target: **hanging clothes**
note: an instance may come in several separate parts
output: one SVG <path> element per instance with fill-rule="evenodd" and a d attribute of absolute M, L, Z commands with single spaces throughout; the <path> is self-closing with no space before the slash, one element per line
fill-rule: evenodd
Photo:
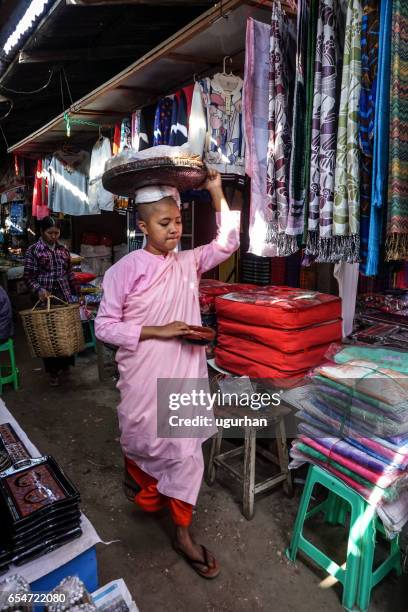
<path fill-rule="evenodd" d="M 186 143 L 188 139 L 188 132 L 187 105 L 186 98 L 183 91 L 180 91 L 175 94 L 172 107 L 171 124 L 169 143 L 172 146 L 180 146 Z"/>
<path fill-rule="evenodd" d="M 303 172 L 303 181 L 305 192 L 305 198 L 303 217 L 303 232 L 302 243 L 306 245 L 307 239 L 309 207 L 309 194 L 311 155 L 312 127 L 314 88 L 314 69 L 315 55 L 317 36 L 317 27 L 319 0 L 311 0 L 310 5 L 310 15 L 308 25 L 307 56 L 306 87 L 306 104 L 305 127 L 305 150 Z M 306 263 L 306 257 L 304 263 Z"/>
<path fill-rule="evenodd" d="M 32 202 L 32 216 L 40 220 L 50 215 L 50 212 L 48 206 L 48 180 L 49 176 L 47 170 L 50 160 L 44 159 L 37 160 L 34 184 Z"/>
<path fill-rule="evenodd" d="M 271 257 L 276 256 L 276 245 L 267 241 L 269 214 L 266 203 L 268 129 L 268 89 L 269 65 L 270 25 L 255 20 L 251 18 L 247 20 L 245 70 L 243 96 L 243 118 L 245 126 L 246 153 L 245 160 L 246 173 L 251 179 L 250 190 L 249 245 L 248 252 L 258 256 Z"/>
<path fill-rule="evenodd" d="M 131 130 L 131 118 L 126 118 L 121 121 L 120 143 L 119 152 L 121 152 L 125 149 L 129 149 L 132 147 Z"/>
<path fill-rule="evenodd" d="M 280 256 L 289 255 L 293 248 L 293 240 L 285 233 L 286 229 L 289 210 L 289 169 L 291 150 L 291 128 L 289 120 L 289 95 L 288 52 L 287 46 L 289 37 L 289 23 L 286 14 L 279 3 L 274 3 L 272 9 L 272 17 L 270 35 L 270 51 L 268 131 L 267 170 L 267 195 L 268 207 L 270 211 L 269 218 L 267 241 L 276 245 L 276 254 Z"/>
<path fill-rule="evenodd" d="M 186 103 L 187 125 L 188 128 L 189 126 L 189 121 L 191 113 L 193 97 L 195 88 L 195 84 L 192 84 L 187 86 L 182 89 L 185 99 Z"/>
<path fill-rule="evenodd" d="M 121 124 L 117 123 L 114 128 L 114 132 L 112 148 L 113 155 L 117 155 L 120 151 L 121 137 Z"/>
<path fill-rule="evenodd" d="M 54 154 L 52 158 L 48 169 L 49 173 L 48 207 L 53 211 L 76 216 L 82 215 L 93 214 L 90 210 L 88 196 L 88 188 L 90 157 L 86 151 L 76 150 L 62 150 Z"/>
<path fill-rule="evenodd" d="M 141 111 L 137 110 L 132 113 L 131 120 L 131 146 L 134 151 L 139 151 L 140 127 L 140 119 Z"/>
<path fill-rule="evenodd" d="M 349 336 L 352 332 L 355 312 L 357 291 L 359 276 L 359 264 L 355 263 L 351 264 L 342 262 L 343 263 L 337 263 L 334 267 L 334 276 L 338 282 L 339 286 L 339 294 L 342 300 L 343 338 Z"/>
<path fill-rule="evenodd" d="M 290 163 L 289 188 L 289 207 L 286 234 L 294 237 L 289 248 L 294 253 L 298 248 L 297 236 L 303 235 L 304 225 L 304 216 L 306 189 L 305 176 L 305 154 L 308 125 L 306 118 L 306 109 L 307 95 L 306 86 L 308 58 L 308 47 L 307 49 L 309 26 L 309 12 L 307 0 L 300 0 L 297 9 L 297 44 L 296 67 L 296 76 L 294 100 L 294 111 L 292 131 L 292 151 Z"/>
<path fill-rule="evenodd" d="M 362 32 L 361 37 L 361 51 L 362 73 L 358 121 L 359 125 L 360 161 L 360 273 L 365 274 L 367 270 L 368 244 L 370 221 L 371 197 L 372 190 L 373 170 L 374 128 L 376 98 L 378 59 L 379 31 L 379 0 L 363 0 Z"/>
<path fill-rule="evenodd" d="M 190 149 L 191 153 L 203 157 L 207 130 L 207 124 L 202 97 L 202 89 L 200 83 L 196 82 L 194 86 L 191 105 L 191 110 L 189 116 L 188 139 L 188 148 Z"/>
<path fill-rule="evenodd" d="M 201 123 L 205 122 L 208 130 L 206 135 L 204 159 L 207 165 L 223 174 L 230 174 L 245 175 L 245 145 L 242 114 L 242 94 L 243 82 L 241 78 L 233 75 L 216 74 L 212 79 L 206 78 L 201 81 L 203 109 L 202 110 Z"/>
<path fill-rule="evenodd" d="M 139 146 L 140 151 L 144 150 L 153 146 L 154 138 L 154 122 L 156 111 L 156 106 L 157 105 L 153 104 L 142 108 L 140 114 L 140 119 Z"/>
<path fill-rule="evenodd" d="M 331 261 L 333 253 L 332 246 L 334 187 L 337 118 L 336 117 L 336 90 L 338 59 L 336 44 L 336 27 L 337 17 L 334 5 L 334 0 L 320 0 L 318 14 L 316 51 L 314 69 L 314 87 L 312 129 L 310 173 L 308 226 L 308 232 L 306 248 L 306 254 L 316 256 L 319 261 Z"/>
<path fill-rule="evenodd" d="M 89 187 L 88 191 L 89 207 L 95 214 L 103 210 L 108 211 L 112 211 L 114 206 L 114 195 L 103 188 L 102 181 L 102 176 L 104 172 L 105 164 L 112 156 L 111 144 L 108 138 L 100 137 L 95 144 L 92 150 L 91 156 L 89 178 Z"/>
<path fill-rule="evenodd" d="M 154 146 L 163 145 L 169 145 L 170 141 L 170 136 L 172 125 L 172 114 L 174 99 L 170 97 L 166 97 L 159 100 L 156 110 L 154 126 Z"/>
<path fill-rule="evenodd" d="M 378 70 L 376 97 L 376 104 L 374 124 L 374 137 L 372 185 L 372 195 L 370 215 L 368 251 L 366 270 L 366 275 L 376 275 L 379 269 L 380 247 L 384 213 L 386 206 L 386 190 L 388 170 L 389 148 L 390 81 L 391 59 L 392 13 L 391 2 L 381 2 L 380 15 Z"/>
<path fill-rule="evenodd" d="M 360 166 L 358 137 L 359 133 L 358 114 L 361 86 L 361 43 L 362 9 L 361 0 L 348 0 L 347 7 L 343 67 L 337 137 L 333 221 L 333 249 L 331 261 L 342 261 L 352 263 L 359 261 L 359 241 L 360 229 L 359 225 L 360 205 Z"/>
<path fill-rule="evenodd" d="M 386 261 L 408 259 L 408 5 L 406 0 L 393 0 L 392 5 L 391 67 L 391 93 L 389 135 L 390 133 L 389 151 L 388 208 L 386 254 Z"/>

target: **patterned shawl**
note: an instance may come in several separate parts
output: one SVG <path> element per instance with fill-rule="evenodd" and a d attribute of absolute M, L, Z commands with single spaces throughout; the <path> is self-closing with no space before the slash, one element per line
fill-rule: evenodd
<path fill-rule="evenodd" d="M 294 101 L 294 110 L 292 132 L 292 152 L 290 164 L 289 195 L 289 213 L 286 231 L 286 235 L 295 237 L 303 234 L 304 224 L 305 189 L 305 173 L 304 169 L 305 161 L 306 117 L 306 91 L 305 82 L 307 62 L 308 24 L 309 12 L 306 0 L 300 0 L 297 9 L 297 41 L 296 74 Z M 293 239 L 292 252 L 298 249 L 297 239 Z"/>
<path fill-rule="evenodd" d="M 359 222 L 360 200 L 360 178 L 358 132 L 358 112 L 361 84 L 361 33 L 362 11 L 360 0 L 348 0 L 347 9 L 343 66 L 338 126 L 335 178 L 335 194 L 333 218 L 334 222 L 333 233 L 335 237 L 334 257 L 340 261 L 351 263 L 359 261 Z"/>
<path fill-rule="evenodd" d="M 389 129 L 390 95 L 390 72 L 391 50 L 392 20 L 392 2 L 381 2 L 380 11 L 379 50 L 375 116 L 374 121 L 372 189 L 369 231 L 369 238 L 367 262 L 365 271 L 367 276 L 377 275 L 379 267 L 381 234 L 383 213 L 386 205 L 386 187 L 388 167 Z"/>
<path fill-rule="evenodd" d="M 285 233 L 287 224 L 289 205 L 288 189 L 289 175 L 289 165 L 291 150 L 291 130 L 289 120 L 289 106 L 288 102 L 289 94 L 288 67 L 288 49 L 289 29 L 288 19 L 279 2 L 274 2 L 272 9 L 270 48 L 269 99 L 269 117 L 268 126 L 269 136 L 267 158 L 267 194 L 269 201 L 268 207 L 270 211 L 269 227 L 267 242 L 277 245 L 277 255 L 281 256 L 291 254 L 290 238 Z"/>
<path fill-rule="evenodd" d="M 363 0 L 363 12 L 361 42 L 361 52 L 362 74 L 359 113 L 360 172 L 360 271 L 365 275 L 368 252 L 368 243 L 370 220 L 371 193 L 373 162 L 373 149 L 374 127 L 376 96 L 378 60 L 379 28 L 379 0 Z"/>
<path fill-rule="evenodd" d="M 332 246 L 335 158 L 336 154 L 336 88 L 337 66 L 336 31 L 336 18 L 334 0 L 320 0 L 318 15 L 315 66 L 311 151 L 308 230 L 306 249 L 306 254 L 316 256 L 319 261 L 331 261 Z"/>
<path fill-rule="evenodd" d="M 388 213 L 386 255 L 387 260 L 399 260 L 408 258 L 408 4 L 407 0 L 393 0 L 391 47 L 391 110 L 389 131 L 390 135 L 389 156 L 390 163 L 388 189 Z"/>

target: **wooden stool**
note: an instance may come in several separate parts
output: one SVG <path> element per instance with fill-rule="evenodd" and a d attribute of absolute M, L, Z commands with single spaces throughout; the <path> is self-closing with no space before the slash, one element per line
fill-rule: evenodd
<path fill-rule="evenodd" d="M 221 453 L 223 434 L 223 426 L 219 427 L 218 433 L 213 437 L 209 460 L 207 466 L 205 478 L 208 485 L 212 485 L 215 481 L 217 467 L 221 467 L 236 479 L 243 484 L 243 515 L 248 520 L 252 519 L 254 514 L 254 499 L 256 494 L 267 491 L 282 482 L 285 493 L 290 497 L 293 493 L 292 480 L 288 465 L 288 455 L 285 424 L 285 417 L 291 413 L 290 409 L 284 406 L 280 406 L 257 412 L 253 411 L 246 415 L 252 418 L 264 418 L 268 421 L 266 427 L 242 426 L 244 433 L 244 444 L 237 448 Z M 256 484 L 256 453 L 269 460 L 280 468 L 280 472 Z M 277 450 L 277 455 L 257 444 L 257 431 L 274 428 Z M 216 418 L 241 418 L 245 416 L 240 408 L 223 406 L 213 408 Z M 243 454 L 244 464 L 242 472 L 228 464 L 228 459 L 234 458 Z"/>

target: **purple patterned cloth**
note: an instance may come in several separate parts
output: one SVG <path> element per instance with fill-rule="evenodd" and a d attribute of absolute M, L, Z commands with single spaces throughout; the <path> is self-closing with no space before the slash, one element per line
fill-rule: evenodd
<path fill-rule="evenodd" d="M 315 64 L 313 107 L 309 203 L 308 234 L 306 248 L 306 254 L 316 256 L 319 261 L 330 261 L 333 226 L 334 189 L 337 123 L 336 110 L 336 93 L 338 67 L 336 41 L 336 16 L 334 0 L 320 0 L 318 14 L 317 37 Z"/>

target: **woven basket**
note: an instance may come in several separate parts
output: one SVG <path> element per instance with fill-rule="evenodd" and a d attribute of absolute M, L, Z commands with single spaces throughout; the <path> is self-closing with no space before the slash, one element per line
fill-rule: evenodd
<path fill-rule="evenodd" d="M 200 159 L 161 157 L 128 162 L 111 168 L 103 174 L 102 179 L 104 188 L 117 195 L 134 198 L 136 189 L 153 185 L 168 185 L 176 188 L 181 192 L 197 188 L 205 181 L 207 174 L 206 166 Z"/>
<path fill-rule="evenodd" d="M 37 308 L 40 302 L 36 303 L 34 307 L 20 312 L 28 343 L 33 357 L 47 358 L 52 357 L 67 357 L 84 350 L 85 345 L 79 309 L 79 304 L 68 304 L 54 296 L 48 296 L 46 308 Z M 62 305 L 51 306 L 51 299 L 58 300 Z"/>

